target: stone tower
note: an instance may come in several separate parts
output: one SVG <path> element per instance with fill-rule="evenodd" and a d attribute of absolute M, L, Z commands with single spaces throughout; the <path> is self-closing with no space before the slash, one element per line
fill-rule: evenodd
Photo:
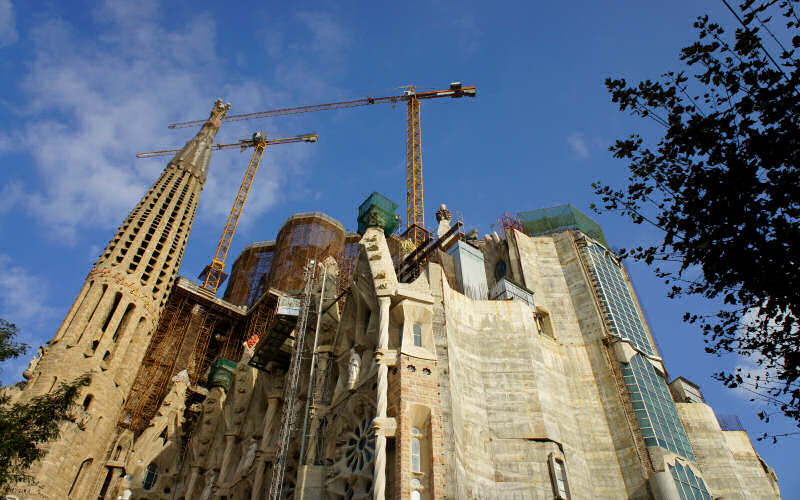
<path fill-rule="evenodd" d="M 86 498 L 108 481 L 105 464 L 111 458 L 108 443 L 112 441 L 124 402 L 178 271 L 195 214 L 199 196 L 207 176 L 214 138 L 230 105 L 217 100 L 208 119 L 199 131 L 169 163 L 160 177 L 147 192 L 122 224 L 91 271 L 63 322 L 38 362 L 25 373 L 29 381 L 19 398 L 26 399 L 46 393 L 85 373 L 92 373 L 91 383 L 81 394 L 83 430 L 71 423 L 64 428 L 61 439 L 50 445 L 47 456 L 30 471 L 40 485 L 24 488 L 23 497 L 57 499 Z"/>

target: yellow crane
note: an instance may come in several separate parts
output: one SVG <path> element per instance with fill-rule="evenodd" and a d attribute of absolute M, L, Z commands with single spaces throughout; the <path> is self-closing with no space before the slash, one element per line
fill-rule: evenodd
<path fill-rule="evenodd" d="M 407 223 L 406 236 L 416 246 L 423 242 L 427 236 L 424 221 L 424 204 L 422 174 L 420 113 L 420 100 L 448 97 L 455 98 L 476 96 L 476 86 L 464 86 L 459 82 L 452 82 L 448 89 L 417 92 L 411 84 L 402 94 L 382 97 L 369 97 L 362 99 L 280 109 L 224 117 L 221 121 L 237 121 L 297 114 L 324 110 L 350 108 L 381 103 L 391 103 L 406 102 L 407 107 L 406 118 L 406 181 Z M 194 121 L 171 124 L 169 128 L 174 129 L 201 125 L 205 120 Z"/>
<path fill-rule="evenodd" d="M 265 132 L 258 132 L 253 134 L 251 138 L 228 144 L 215 144 L 212 149 L 222 150 L 239 147 L 241 151 L 253 147 L 254 151 L 247 168 L 215 253 L 210 264 L 203 271 L 199 277 L 204 280 L 200 288 L 214 296 L 224 278 L 225 261 L 241 214 L 251 186 L 261 161 L 264 152 L 267 146 L 303 142 L 313 143 L 318 140 L 318 134 L 307 134 L 286 138 L 268 139 Z M 170 155 L 181 150 L 175 149 L 173 150 L 162 150 L 137 154 L 137 158 L 146 158 Z"/>

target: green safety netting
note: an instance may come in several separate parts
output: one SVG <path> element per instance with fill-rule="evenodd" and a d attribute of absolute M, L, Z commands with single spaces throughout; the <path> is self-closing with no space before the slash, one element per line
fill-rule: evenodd
<path fill-rule="evenodd" d="M 378 226 L 384 229 L 385 236 L 388 236 L 395 231 L 399 223 L 399 219 L 395 212 L 398 208 L 397 204 L 377 192 L 373 192 L 360 206 L 358 212 L 358 233 L 363 235 L 367 227 L 372 226 Z"/>
<path fill-rule="evenodd" d="M 601 227 L 587 216 L 572 205 L 565 205 L 518 213 L 519 218 L 522 224 L 525 233 L 532 236 L 570 229 L 577 229 L 585 233 L 605 246 L 608 247 Z"/>

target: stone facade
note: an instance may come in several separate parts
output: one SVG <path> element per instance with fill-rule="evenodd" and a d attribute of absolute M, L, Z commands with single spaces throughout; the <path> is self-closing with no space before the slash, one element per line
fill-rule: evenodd
<path fill-rule="evenodd" d="M 20 487 L 20 494 L 42 499 L 87 498 L 96 497 L 115 469 L 106 465 L 110 446 L 117 433 L 117 421 L 151 335 L 176 277 L 196 211 L 199 196 L 206 178 L 213 141 L 222 118 L 230 107 L 217 100 L 209 120 L 176 156 L 122 224 L 93 268 L 56 334 L 48 343 L 46 351 L 30 373 L 27 385 L 18 398 L 26 400 L 54 389 L 61 382 L 70 381 L 85 373 L 90 373 L 93 380 L 80 396 L 83 402 L 82 429 L 75 425 L 66 425 L 59 440 L 49 445 L 48 453 L 31 471 L 38 485 Z"/>
<path fill-rule="evenodd" d="M 159 410 L 142 432 L 115 428 L 121 403 L 106 417 L 109 430 L 92 443 L 108 472 L 105 481 L 80 483 L 70 498 L 200 500 L 323 499 L 658 499 L 709 498 L 780 498 L 774 473 L 755 453 L 744 431 L 723 431 L 699 393 L 675 403 L 664 375 L 666 371 L 623 267 L 604 246 L 575 229 L 532 237 L 512 228 L 481 241 L 458 242 L 483 258 L 488 289 L 504 280 L 533 294 L 534 300 L 482 300 L 462 294 L 464 265 L 455 267 L 456 279 L 448 278 L 437 249 L 408 281 L 398 280 L 393 256 L 382 226 L 364 230 L 341 308 L 334 305 L 339 290 L 315 283 L 310 301 L 308 326 L 297 387 L 287 387 L 288 364 L 280 361 L 299 341 L 297 330 L 260 369 L 250 365 L 262 343 L 246 342 L 240 359 L 213 364 L 204 387 L 183 372 L 175 376 Z M 280 445 L 279 430 L 292 411 L 296 424 L 287 448 Z M 286 464 L 279 495 L 270 496 L 275 484 L 273 465 L 280 459 Z M 319 268 L 327 283 L 334 283 L 339 269 L 330 257 Z M 264 340 L 273 335 L 274 319 L 254 334 Z M 252 324 L 255 307 L 242 313 L 242 323 Z M 63 472 L 64 477 L 75 477 L 77 462 Z M 472 280 L 477 266 L 469 266 Z"/>

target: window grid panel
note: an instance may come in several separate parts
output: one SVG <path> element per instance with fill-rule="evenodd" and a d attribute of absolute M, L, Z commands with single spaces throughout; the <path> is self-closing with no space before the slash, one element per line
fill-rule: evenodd
<path fill-rule="evenodd" d="M 607 321 L 613 334 L 629 341 L 642 352 L 654 356 L 655 351 L 645 330 L 626 282 L 622 269 L 608 253 L 605 248 L 599 245 L 587 245 L 586 252 L 590 266 L 590 271 L 595 280 L 595 286 L 607 312 Z"/>
<path fill-rule="evenodd" d="M 678 415 L 665 381 L 656 372 L 654 367 L 642 355 L 638 354 L 631 359 L 630 363 L 621 363 L 623 378 L 630 397 L 634 405 L 634 412 L 638 422 L 640 430 L 647 446 L 660 446 L 690 460 L 695 460 L 689 441 Z"/>
<path fill-rule="evenodd" d="M 713 500 L 708 491 L 702 478 L 695 476 L 691 469 L 683 466 L 680 462 L 676 462 L 675 466 L 669 464 L 669 469 L 680 495 L 682 500 Z"/>

